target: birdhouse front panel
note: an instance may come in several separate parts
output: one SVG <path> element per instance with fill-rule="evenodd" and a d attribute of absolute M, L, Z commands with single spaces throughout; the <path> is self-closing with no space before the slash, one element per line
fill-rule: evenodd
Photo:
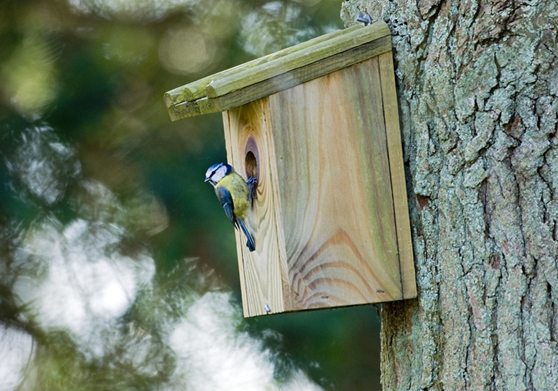
<path fill-rule="evenodd" d="M 210 112 L 223 111 L 228 161 L 244 179 L 257 178 L 254 198 L 244 221 L 255 242 L 255 251 L 249 251 L 242 232 L 237 232 L 237 249 L 245 317 L 303 310 L 375 303 L 416 297 L 416 288 L 391 45 L 390 32 L 385 23 L 379 22 L 366 27 L 356 27 L 328 34 L 168 92 L 165 98 L 172 120 Z"/>

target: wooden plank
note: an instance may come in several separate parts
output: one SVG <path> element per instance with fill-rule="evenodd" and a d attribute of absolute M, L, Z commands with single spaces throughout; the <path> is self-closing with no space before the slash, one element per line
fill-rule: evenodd
<path fill-rule="evenodd" d="M 397 235 L 403 294 L 404 299 L 417 297 L 416 282 L 409 214 L 404 167 L 403 163 L 402 144 L 399 119 L 392 53 L 388 52 L 378 57 L 380 66 L 381 84 L 386 125 L 387 144 L 388 148 L 393 196 L 397 229 Z"/>
<path fill-rule="evenodd" d="M 391 183 L 379 72 L 377 59 L 372 59 L 270 96 L 269 118 L 276 155 L 275 160 L 280 209 L 288 266 L 288 293 L 286 307 L 295 310 L 352 305 L 396 300 L 402 298 L 395 218 L 392 202 Z"/>
<path fill-rule="evenodd" d="M 246 87 L 246 88 L 215 98 L 203 98 L 193 102 L 184 102 L 174 106 L 175 109 L 171 111 L 171 117 L 173 121 L 178 119 L 221 111 L 236 107 L 286 89 L 346 67 L 350 66 L 391 50 L 391 38 L 387 36 L 368 43 L 311 64 Z"/>
<path fill-rule="evenodd" d="M 267 107 L 268 103 L 267 99 L 262 99 L 228 111 L 225 130 L 225 135 L 227 146 L 228 161 L 240 174 L 246 178 L 246 150 L 248 145 L 255 145 L 259 151 L 257 199 L 255 201 L 246 221 L 247 226 L 253 235 L 256 245 L 256 251 L 250 253 L 245 246 L 245 238 L 237 231 L 236 235 L 239 266 L 242 281 L 241 285 L 244 311 L 244 316 L 253 316 L 286 311 L 283 290 L 284 282 L 286 278 L 286 267 L 284 253 L 279 240 L 278 229 L 274 208 L 277 204 L 272 186 L 271 166 L 268 139 L 270 132 L 268 128 L 268 122 L 265 116 L 268 111 Z"/>
<path fill-rule="evenodd" d="M 335 31 L 312 39 L 294 46 L 286 48 L 274 53 L 250 61 L 195 81 L 167 92 L 164 96 L 166 106 L 169 107 L 175 104 L 187 101 L 193 101 L 205 96 L 205 89 L 212 81 L 226 77 L 239 71 L 252 68 L 276 60 L 293 53 L 310 48 L 314 45 L 330 40 L 353 30 L 363 28 L 360 26 L 354 26 L 348 29 Z"/>
<path fill-rule="evenodd" d="M 310 64 L 346 51 L 383 37 L 390 36 L 390 31 L 387 25 L 383 22 L 377 22 L 369 26 L 349 29 L 345 29 L 345 34 L 311 45 L 304 49 L 286 55 L 276 60 L 264 63 L 255 67 L 239 68 L 233 73 L 225 77 L 213 80 L 205 89 L 206 95 L 210 98 L 214 98 L 225 95 L 234 91 L 242 89 L 248 86 Z"/>

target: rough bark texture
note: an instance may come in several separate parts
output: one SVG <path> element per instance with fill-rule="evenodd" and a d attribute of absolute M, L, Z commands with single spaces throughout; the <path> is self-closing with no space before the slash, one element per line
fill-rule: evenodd
<path fill-rule="evenodd" d="M 382 379 L 384 390 L 552 390 L 558 388 L 558 274 L 557 269 L 558 171 L 558 152 L 556 136 L 558 101 L 558 2 L 554 0 L 377 0 L 343 1 L 341 15 L 347 25 L 352 25 L 358 12 L 368 12 L 374 20 L 384 19 L 392 30 L 407 175 L 419 299 L 384 305 L 382 313 Z"/>

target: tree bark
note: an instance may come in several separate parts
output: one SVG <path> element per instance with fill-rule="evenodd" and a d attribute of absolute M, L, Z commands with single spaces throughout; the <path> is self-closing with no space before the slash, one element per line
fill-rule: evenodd
<path fill-rule="evenodd" d="M 368 12 L 374 21 L 385 20 L 392 31 L 415 257 L 419 299 L 385 304 L 382 311 L 382 383 L 385 390 L 552 390 L 558 388 L 558 274 L 557 270 L 558 170 L 558 152 L 556 136 L 558 103 L 558 2 L 554 0 L 392 0 L 350 0 L 343 3 L 341 15 L 347 25 L 352 25 L 359 12 Z"/>

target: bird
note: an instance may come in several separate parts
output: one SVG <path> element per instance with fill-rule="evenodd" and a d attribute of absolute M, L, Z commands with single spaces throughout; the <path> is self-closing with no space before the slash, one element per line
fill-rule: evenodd
<path fill-rule="evenodd" d="M 246 245 L 251 253 L 255 250 L 255 242 L 244 221 L 253 198 L 256 177 L 250 178 L 247 183 L 242 176 L 236 172 L 231 165 L 224 163 L 216 163 L 207 169 L 205 176 L 205 181 L 213 185 L 216 195 L 220 202 L 227 216 L 234 226 L 241 229 L 244 233 L 247 239 Z"/>

